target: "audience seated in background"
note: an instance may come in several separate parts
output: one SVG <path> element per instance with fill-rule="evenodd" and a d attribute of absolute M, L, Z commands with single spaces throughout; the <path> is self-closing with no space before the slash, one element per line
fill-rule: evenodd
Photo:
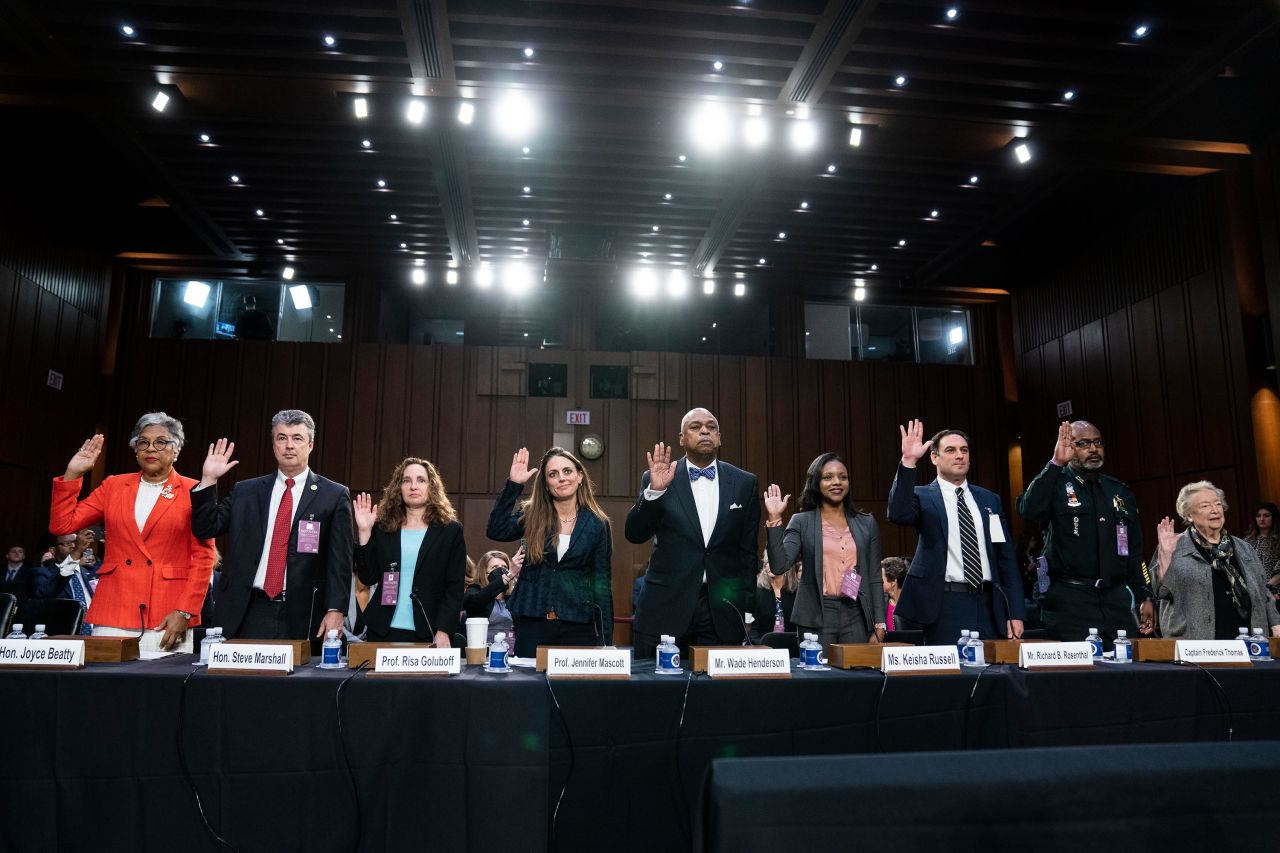
<path fill-rule="evenodd" d="M 803 569 L 802 561 L 798 561 L 783 574 L 774 575 L 770 569 L 767 551 L 762 561 L 753 598 L 750 603 L 755 620 L 754 627 L 760 637 L 772 632 L 795 632 L 795 626 L 792 620 L 792 612 Z"/>
<path fill-rule="evenodd" d="M 0 583 L 5 584 L 4 591 L 16 594 L 20 591 L 23 596 L 28 595 L 35 575 L 33 567 L 26 565 L 26 552 L 23 546 L 15 544 L 7 548 L 5 569 L 0 579 Z"/>
<path fill-rule="evenodd" d="M 1256 509 L 1248 532 L 1244 539 L 1253 547 L 1257 554 L 1268 579 L 1274 578 L 1280 575 L 1280 531 L 1277 527 L 1277 521 L 1280 521 L 1280 511 L 1274 503 L 1264 501 Z"/>
<path fill-rule="evenodd" d="M 899 626 L 895 625 L 895 610 L 909 566 L 908 561 L 901 557 L 886 557 L 881 562 L 882 581 L 887 602 L 887 615 L 886 619 L 888 630 L 899 630 Z"/>

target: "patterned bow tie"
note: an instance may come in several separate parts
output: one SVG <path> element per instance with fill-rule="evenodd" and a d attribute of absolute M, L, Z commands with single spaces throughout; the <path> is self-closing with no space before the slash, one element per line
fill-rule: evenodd
<path fill-rule="evenodd" d="M 691 481 L 695 482 L 701 477 L 705 477 L 710 480 L 714 481 L 716 476 L 716 470 L 715 466 L 709 466 L 703 470 L 689 464 L 688 469 Z"/>

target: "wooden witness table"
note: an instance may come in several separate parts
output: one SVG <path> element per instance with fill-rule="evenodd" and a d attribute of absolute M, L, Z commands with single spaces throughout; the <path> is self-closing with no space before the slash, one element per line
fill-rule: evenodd
<path fill-rule="evenodd" d="M 201 822 L 176 749 L 180 715 L 186 763 L 213 828 L 240 850 L 350 851 L 401 848 L 532 851 L 553 850 L 623 850 L 688 849 L 697 794 L 710 760 L 718 758 L 1225 740 L 1229 717 L 1236 740 L 1265 740 L 1280 732 L 1280 662 L 1213 671 L 1222 692 L 1203 670 L 1160 663 L 1098 666 L 1095 672 L 1023 672 L 1009 666 L 887 680 L 877 671 L 794 672 L 793 679 L 712 681 L 705 676 L 655 676 L 650 661 L 636 663 L 630 680 L 548 680 L 529 669 L 494 676 L 473 665 L 452 677 L 377 679 L 358 674 L 341 689 L 344 744 L 359 791 L 358 810 L 338 737 L 337 693 L 351 670 L 323 671 L 310 664 L 283 678 L 236 677 L 193 672 L 190 655 L 160 661 L 89 665 L 77 672 L 0 671 L 0 689 L 7 698 L 7 758 L 17 780 L 0 800 L 0 850 L 100 849 L 172 850 L 175 837 L 189 851 L 218 850 Z M 564 794 L 551 836 L 551 816 L 563 787 Z"/>

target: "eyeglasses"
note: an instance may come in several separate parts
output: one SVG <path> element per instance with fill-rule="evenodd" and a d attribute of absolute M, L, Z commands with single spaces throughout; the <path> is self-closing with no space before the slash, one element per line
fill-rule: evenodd
<path fill-rule="evenodd" d="M 1073 445 L 1079 449 L 1086 449 L 1092 446 L 1101 450 L 1104 446 L 1103 438 L 1099 437 L 1093 439 L 1085 438 L 1073 441 Z"/>
<path fill-rule="evenodd" d="M 136 451 L 143 451 L 152 449 L 163 452 L 176 444 L 170 439 L 159 438 L 154 440 L 140 439 L 135 440 L 134 447 Z"/>

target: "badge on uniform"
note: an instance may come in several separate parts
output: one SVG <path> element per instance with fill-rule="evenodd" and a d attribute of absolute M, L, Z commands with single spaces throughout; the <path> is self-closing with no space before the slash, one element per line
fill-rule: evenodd
<path fill-rule="evenodd" d="M 1082 505 L 1078 498 L 1074 486 L 1070 481 L 1065 484 L 1065 488 L 1067 495 L 1067 506 L 1071 508 L 1077 508 Z"/>
<path fill-rule="evenodd" d="M 1129 550 L 1127 530 L 1127 526 L 1123 523 L 1116 524 L 1116 532 L 1117 554 L 1121 557 L 1129 557 Z"/>
<path fill-rule="evenodd" d="M 319 552 L 321 523 L 313 520 L 300 520 L 298 526 L 297 549 L 298 553 L 307 553 L 314 554 Z"/>

